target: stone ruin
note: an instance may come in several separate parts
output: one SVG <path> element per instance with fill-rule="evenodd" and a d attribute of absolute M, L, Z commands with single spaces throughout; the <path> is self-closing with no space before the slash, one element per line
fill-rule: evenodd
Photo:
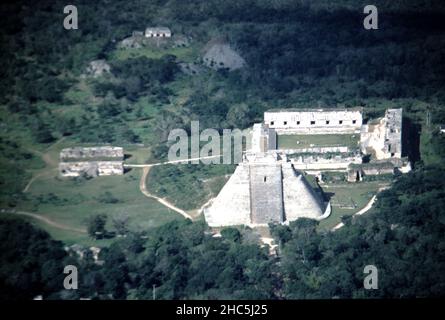
<path fill-rule="evenodd" d="M 266 111 L 264 115 L 264 130 L 273 131 L 278 136 L 282 134 L 289 135 L 325 135 L 352 134 L 360 136 L 360 143 L 354 148 L 346 146 L 313 147 L 284 150 L 279 151 L 288 155 L 295 168 L 316 173 L 323 170 L 345 171 L 349 181 L 360 181 L 363 175 L 376 175 L 393 173 L 397 170 L 405 172 L 410 170 L 410 165 L 407 159 L 402 158 L 402 109 L 387 109 L 384 117 L 375 119 L 367 124 L 363 124 L 362 107 L 346 109 L 282 109 Z M 364 155 L 371 155 L 371 163 L 362 165 Z M 253 134 L 257 135 L 254 127 Z"/>
<path fill-rule="evenodd" d="M 254 124 L 252 131 L 251 148 L 243 154 L 243 161 L 236 167 L 235 171 L 216 198 L 212 199 L 202 210 L 209 227 L 220 227 L 233 225 L 266 226 L 270 223 L 280 223 L 285 224 L 302 217 L 320 220 L 329 216 L 331 211 L 330 203 L 324 201 L 320 188 L 313 188 L 300 170 L 320 176 L 322 171 L 335 171 L 344 172 L 349 182 L 361 181 L 364 175 L 374 175 L 393 174 L 398 170 L 403 173 L 409 171 L 411 167 L 407 159 L 402 158 L 402 109 L 388 109 L 383 118 L 363 126 L 362 107 L 352 109 L 314 109 L 269 111 L 265 113 L 263 123 Z M 277 138 L 280 134 L 311 135 L 347 134 L 360 135 L 360 143 L 355 148 L 346 146 L 319 147 L 315 146 L 290 150 L 278 150 Z M 374 157 L 369 163 L 363 163 L 363 157 L 371 153 Z"/>
<path fill-rule="evenodd" d="M 118 43 L 118 47 L 124 49 L 137 49 L 141 48 L 149 43 L 153 39 L 159 40 L 164 39 L 170 39 L 172 36 L 172 31 L 167 27 L 148 27 L 143 31 L 133 31 L 131 36 L 124 39 Z M 176 46 L 187 46 L 189 39 L 184 37 L 176 37 L 174 44 Z"/>
<path fill-rule="evenodd" d="M 384 117 L 377 119 L 369 124 L 363 126 L 361 132 L 361 149 L 364 154 L 372 154 L 377 160 L 393 158 L 401 158 L 402 154 L 402 109 L 388 109 L 386 112 Z"/>
<path fill-rule="evenodd" d="M 314 190 L 312 186 L 308 183 L 303 174 L 295 170 L 292 165 L 286 158 L 282 158 L 274 151 L 246 153 L 242 162 L 237 167 L 235 171 L 216 198 L 211 201 L 207 207 L 203 209 L 205 218 L 209 226 L 216 227 L 235 225 L 266 226 L 270 223 L 288 223 L 302 217 L 306 217 L 320 220 L 329 216 L 331 209 L 330 203 L 324 201 L 322 196 Z"/>
<path fill-rule="evenodd" d="M 271 110 L 264 113 L 264 123 L 279 134 L 345 134 L 360 133 L 363 120 L 361 107 L 346 109 L 285 109 Z"/>
<path fill-rule="evenodd" d="M 59 174 L 64 177 L 74 177 L 85 176 L 90 177 L 114 175 L 122 175 L 124 172 L 123 163 L 124 155 L 123 148 L 119 147 L 103 146 L 105 147 L 76 147 L 63 149 L 60 153 Z"/>
<path fill-rule="evenodd" d="M 124 156 L 123 147 L 118 147 L 105 146 L 101 147 L 79 147 L 67 148 L 63 149 L 60 153 L 60 160 L 77 159 L 87 159 L 106 158 L 110 158 L 123 160 Z"/>
<path fill-rule="evenodd" d="M 246 65 L 246 62 L 228 43 L 221 39 L 216 39 L 208 43 L 204 49 L 205 52 L 202 59 L 204 65 L 210 68 L 215 70 L 226 69 L 230 71 L 236 70 L 242 68 Z"/>
<path fill-rule="evenodd" d="M 86 74 L 95 78 L 111 72 L 111 66 L 105 61 L 107 60 L 100 59 L 98 60 L 91 61 L 86 69 Z"/>

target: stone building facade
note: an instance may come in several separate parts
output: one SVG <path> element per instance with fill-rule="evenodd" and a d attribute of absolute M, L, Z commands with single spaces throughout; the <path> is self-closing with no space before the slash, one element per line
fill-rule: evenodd
<path fill-rule="evenodd" d="M 60 153 L 59 174 L 64 177 L 76 177 L 85 175 L 91 177 L 113 175 L 122 175 L 124 172 L 123 162 L 124 156 L 123 148 L 119 147 L 104 146 L 102 147 L 85 147 L 65 148 Z"/>
<path fill-rule="evenodd" d="M 150 38 L 169 38 L 173 35 L 172 34 L 171 30 L 167 27 L 147 27 L 145 31 L 145 37 Z"/>
<path fill-rule="evenodd" d="M 264 113 L 264 123 L 272 129 L 276 130 L 277 134 L 340 134 L 359 133 L 363 122 L 362 115 L 362 108 L 358 107 L 349 109 L 294 109 L 272 110 Z"/>
<path fill-rule="evenodd" d="M 361 132 L 361 149 L 363 154 L 372 154 L 377 160 L 393 158 L 402 158 L 402 108 L 398 109 L 389 109 L 386 111 L 385 116 L 363 126 Z"/>
<path fill-rule="evenodd" d="M 267 124 L 259 123 L 253 124 L 252 139 L 252 144 L 251 148 L 252 152 L 265 152 L 269 150 L 276 150 L 277 146 L 277 138 L 276 133 L 274 129 L 270 129 Z"/>

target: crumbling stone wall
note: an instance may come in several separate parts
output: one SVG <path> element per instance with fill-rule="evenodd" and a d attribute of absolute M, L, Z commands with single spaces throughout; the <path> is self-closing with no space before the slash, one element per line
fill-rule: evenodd
<path fill-rule="evenodd" d="M 101 147 L 81 147 L 67 148 L 63 149 L 60 153 L 60 159 L 63 160 L 76 159 L 99 158 L 114 158 L 122 160 L 124 157 L 124 152 L 122 147 L 103 146 Z"/>
<path fill-rule="evenodd" d="M 59 171 L 62 176 L 69 177 L 76 177 L 84 175 L 91 177 L 113 175 L 122 175 L 124 172 L 123 164 L 122 161 L 83 161 L 79 162 L 63 162 L 59 163 Z"/>
<path fill-rule="evenodd" d="M 119 147 L 103 146 L 105 147 L 91 147 L 87 148 L 79 147 L 69 148 L 63 149 L 60 153 L 59 171 L 61 176 L 68 177 L 76 177 L 84 175 L 91 177 L 111 175 L 121 175 L 124 173 L 123 162 L 124 155 L 123 148 Z"/>
<path fill-rule="evenodd" d="M 361 149 L 364 154 L 372 154 L 377 160 L 393 158 L 401 158 L 402 154 L 402 108 L 399 109 L 388 109 L 386 112 L 384 117 L 379 119 L 374 123 L 363 126 L 361 134 Z"/>

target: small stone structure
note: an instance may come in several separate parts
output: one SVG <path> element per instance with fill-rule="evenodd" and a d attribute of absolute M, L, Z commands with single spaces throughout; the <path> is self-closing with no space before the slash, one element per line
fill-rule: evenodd
<path fill-rule="evenodd" d="M 124 49 L 137 49 L 142 48 L 143 44 L 142 38 L 143 40 L 143 34 L 142 36 L 134 35 L 133 33 L 133 35 L 124 39 L 120 42 L 119 41 L 118 47 Z"/>
<path fill-rule="evenodd" d="M 353 182 L 362 181 L 363 176 L 369 175 L 373 176 L 375 175 L 394 174 L 395 166 L 392 162 L 388 161 L 382 162 L 377 162 L 361 164 L 349 164 L 347 172 L 347 182 Z"/>
<path fill-rule="evenodd" d="M 105 147 L 93 147 L 87 148 L 79 147 L 63 149 L 60 153 L 59 171 L 61 176 L 68 177 L 76 177 L 85 175 L 91 177 L 113 175 L 121 175 L 124 173 L 123 162 L 124 155 L 123 148 L 119 147 L 103 146 Z"/>
<path fill-rule="evenodd" d="M 150 38 L 170 38 L 172 35 L 172 33 L 170 29 L 166 27 L 147 27 L 145 31 L 145 37 Z"/>
<path fill-rule="evenodd" d="M 362 125 L 362 108 L 358 107 L 357 108 L 345 109 L 281 109 L 268 111 L 264 113 L 264 123 L 271 128 L 276 130 L 277 134 L 346 134 L 359 133 Z"/>
<path fill-rule="evenodd" d="M 111 69 L 110 65 L 105 61 L 107 60 L 100 59 L 98 60 L 94 60 L 90 62 L 86 70 L 87 75 L 93 76 L 94 77 L 98 77 L 103 75 L 106 73 L 110 73 Z"/>
<path fill-rule="evenodd" d="M 301 153 L 297 153 L 289 156 L 294 167 L 299 170 L 309 171 L 330 170 L 347 170 L 350 164 L 362 164 L 362 158 L 360 154 L 351 155 L 347 155 L 340 153 L 334 155 L 327 153 L 328 154 L 322 153 L 307 154 Z"/>

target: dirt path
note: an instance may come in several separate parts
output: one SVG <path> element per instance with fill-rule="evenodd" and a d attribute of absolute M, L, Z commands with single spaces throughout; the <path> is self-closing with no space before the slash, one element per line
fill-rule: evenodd
<path fill-rule="evenodd" d="M 39 174 L 33 176 L 25 187 L 22 192 L 26 193 L 29 189 L 30 187 L 34 182 L 36 180 L 41 177 L 45 176 L 56 170 L 55 168 L 51 169 L 46 169 L 48 170 L 40 173 L 37 173 Z"/>
<path fill-rule="evenodd" d="M 70 231 L 78 233 L 86 234 L 88 232 L 84 229 L 74 228 L 54 221 L 50 219 L 39 214 L 31 213 L 32 212 L 6 210 L 4 209 L 1 211 L 4 213 L 26 216 L 36 219 L 54 227 L 59 229 L 64 230 Z"/>
<path fill-rule="evenodd" d="M 179 208 L 178 208 L 166 200 L 149 193 L 146 187 L 146 181 L 150 170 L 150 166 L 145 166 L 147 167 L 143 167 L 143 171 L 142 173 L 139 188 L 140 186 L 140 191 L 146 196 L 150 198 L 154 199 L 163 205 L 180 214 L 186 218 L 193 220 L 193 219 L 188 213 L 183 210 Z"/>
<path fill-rule="evenodd" d="M 191 161 L 214 158 L 221 157 L 221 155 L 217 155 L 213 156 L 210 156 L 194 158 L 187 159 L 181 160 L 176 160 L 163 162 L 148 164 L 124 164 L 124 167 L 131 168 L 149 168 L 155 166 L 170 164 L 174 164 L 187 163 Z"/>
<path fill-rule="evenodd" d="M 363 208 L 351 216 L 354 216 L 361 215 L 369 211 L 373 206 L 377 199 L 377 195 L 382 191 L 388 188 L 388 186 L 383 187 L 379 188 L 377 192 Z M 345 225 L 341 222 L 334 227 L 330 230 L 334 231 L 344 226 Z"/>
<path fill-rule="evenodd" d="M 34 149 L 27 149 L 42 158 L 46 165 L 46 168 L 42 169 L 42 171 L 32 176 L 32 177 L 25 187 L 22 192 L 26 193 L 34 182 L 39 178 L 48 174 L 55 170 L 55 167 L 59 166 L 57 160 L 53 160 L 49 154 L 48 152 L 53 148 L 65 140 L 65 136 L 53 144 L 46 149 L 44 153 L 38 150 Z"/>

